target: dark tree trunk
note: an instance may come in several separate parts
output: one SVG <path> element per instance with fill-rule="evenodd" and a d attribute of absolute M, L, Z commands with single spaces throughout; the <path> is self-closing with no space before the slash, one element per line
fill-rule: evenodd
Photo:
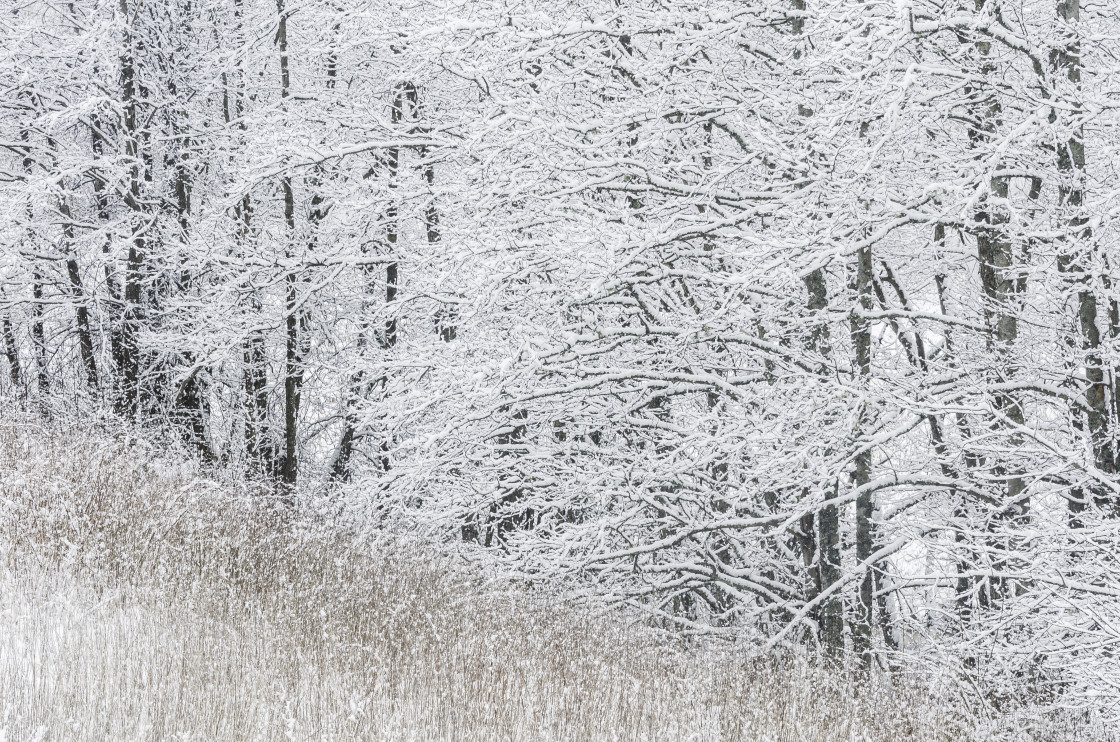
<path fill-rule="evenodd" d="M 207 460 L 214 459 L 207 437 L 206 412 L 206 392 L 195 352 L 188 350 L 182 353 L 182 362 L 189 370 L 187 376 L 178 386 L 173 403 L 173 420 L 188 444 L 192 446 Z M 191 193 L 192 183 L 188 160 L 190 142 L 188 137 L 176 127 L 179 140 L 179 151 L 173 162 L 175 176 L 176 214 L 180 232 L 180 239 L 185 244 L 189 234 L 191 207 Z M 186 270 L 180 270 L 176 288 L 180 293 L 189 294 L 194 290 L 194 277 Z M 171 93 L 176 92 L 172 84 Z"/>
<path fill-rule="evenodd" d="M 856 560 L 863 573 L 860 579 L 858 599 L 858 614 L 852 622 L 853 647 L 859 667 L 865 672 L 870 669 L 872 657 L 873 601 L 876 565 L 868 563 L 875 550 L 872 493 L 865 489 L 856 496 Z M 860 247 L 857 253 L 856 284 L 857 307 L 850 322 L 858 385 L 866 392 L 871 375 L 871 322 L 863 315 L 873 309 L 872 252 L 869 244 Z M 854 458 L 853 486 L 858 489 L 869 484 L 872 472 L 872 452 L 856 438 L 855 444 L 860 447 Z M 866 434 L 871 411 L 869 403 L 864 401 L 859 412 L 858 434 Z"/>
<path fill-rule="evenodd" d="M 811 583 L 806 597 L 810 602 L 831 588 L 841 577 L 840 524 L 840 510 L 835 504 L 825 504 L 815 514 L 811 511 L 803 516 L 800 524 L 802 548 L 815 548 L 815 552 L 803 554 L 803 559 L 813 564 Z M 826 358 L 831 355 L 830 333 L 824 315 L 829 303 L 825 269 L 817 267 L 802 279 L 807 293 L 806 309 L 812 323 L 805 342 L 810 352 Z M 816 611 L 820 639 L 825 651 L 833 661 L 839 661 L 844 648 L 844 623 L 843 600 L 838 591 L 826 598 Z M 805 34 L 805 19 L 802 14 L 807 8 L 806 0 L 791 0 L 791 7 L 797 14 L 790 18 L 791 32 L 798 37 Z M 807 119 L 813 117 L 813 110 L 799 104 L 796 112 L 799 117 Z M 795 59 L 800 59 L 805 50 L 800 43 L 794 52 Z M 831 495 L 824 493 L 825 500 L 834 498 L 838 492 L 834 487 Z"/>
<path fill-rule="evenodd" d="M 298 305 L 301 298 L 298 289 L 302 280 L 294 270 L 285 275 L 285 339 L 284 420 L 284 453 L 281 472 L 281 480 L 289 489 L 295 486 L 298 475 L 298 420 L 304 374 L 301 335 L 301 310 Z M 295 232 L 294 211 L 294 199 L 290 179 L 285 178 L 283 185 L 285 208 L 285 220 L 291 236 Z"/>
<path fill-rule="evenodd" d="M 43 279 L 36 248 L 36 238 L 33 226 L 35 216 L 30 198 L 25 203 L 25 215 L 27 222 L 24 239 L 26 249 L 33 263 L 32 274 L 32 310 L 31 333 L 37 376 L 38 401 L 41 412 L 47 411 L 47 397 L 50 391 L 50 377 L 48 373 L 48 356 L 44 323 L 44 304 Z M 21 131 L 21 139 L 23 152 L 22 165 L 26 177 L 30 180 L 34 163 L 29 129 L 25 127 Z M 22 91 L 19 97 L 25 101 L 24 107 L 29 114 L 33 109 L 30 92 Z"/>
<path fill-rule="evenodd" d="M 1071 136 L 1057 148 L 1057 163 L 1059 175 L 1058 206 L 1063 212 L 1067 230 L 1060 244 L 1059 267 L 1077 287 L 1076 324 L 1081 342 L 1071 342 L 1071 350 L 1078 351 L 1085 368 L 1084 395 L 1087 407 L 1085 422 L 1096 469 L 1108 477 L 1116 472 L 1116 457 L 1112 439 L 1109 391 L 1101 351 L 1101 335 L 1099 330 L 1097 297 L 1085 268 L 1082 253 L 1092 234 L 1085 208 L 1086 157 L 1084 143 L 1084 127 L 1078 119 L 1083 113 L 1079 101 L 1075 101 L 1072 115 L 1074 119 Z M 1070 33 L 1065 43 L 1052 51 L 1050 60 L 1057 80 L 1065 79 L 1074 93 L 1081 93 L 1081 46 L 1073 27 L 1080 19 L 1080 0 L 1059 0 L 1056 13 Z M 1111 505 L 1120 515 L 1120 500 L 1114 502 L 1104 486 L 1090 483 L 1088 496 L 1081 487 L 1074 490 L 1069 501 L 1071 525 L 1081 526 L 1080 515 L 1090 498 L 1097 507 L 1106 508 Z M 1057 122 L 1057 111 L 1052 111 L 1051 122 Z"/>
<path fill-rule="evenodd" d="M 307 322 L 305 312 L 300 306 L 301 299 L 299 287 L 303 280 L 298 270 L 291 268 L 285 277 L 285 367 L 284 390 L 284 452 L 281 465 L 281 481 L 290 496 L 298 479 L 299 466 L 298 453 L 298 426 L 304 371 L 305 340 L 302 336 Z M 290 81 L 287 28 L 287 13 L 284 0 L 277 0 L 279 18 L 276 41 L 280 55 L 281 95 L 283 101 L 287 101 L 290 95 Z M 286 257 L 294 260 L 295 216 L 295 199 L 291 176 L 286 172 L 280 180 L 284 203 L 284 217 L 288 232 Z"/>
<path fill-rule="evenodd" d="M 2 319 L 2 330 L 6 356 L 9 368 L 9 376 L 14 388 L 21 397 L 23 393 L 23 385 L 22 372 L 14 330 L 9 315 L 5 314 Z"/>
<path fill-rule="evenodd" d="M 279 478 L 278 454 L 269 422 L 268 369 L 264 330 L 259 325 L 250 328 L 242 341 L 243 426 L 245 453 L 249 467 L 261 477 L 275 479 Z M 227 76 L 223 72 L 223 116 L 227 126 L 235 123 L 243 137 L 247 128 L 244 119 L 244 74 L 238 61 L 235 84 L 231 90 Z M 233 208 L 237 234 L 237 244 L 242 252 L 247 251 L 252 235 L 252 201 L 249 193 L 244 193 Z M 242 17 L 241 0 L 234 0 L 234 13 L 237 37 L 241 39 Z M 250 298 L 250 306 L 259 314 L 260 304 L 252 287 L 244 286 Z"/>
<path fill-rule="evenodd" d="M 39 394 L 40 406 L 45 410 L 46 398 L 50 391 L 50 376 L 48 370 L 48 354 L 44 327 L 43 288 L 43 282 L 41 274 L 37 268 L 33 272 L 33 278 L 32 291 L 33 295 L 31 333 L 35 354 L 37 374 L 37 386 Z"/>
<path fill-rule="evenodd" d="M 1025 285 L 1013 277 L 1015 257 L 1007 229 L 1010 219 L 1006 203 L 1009 195 L 1010 177 L 996 174 L 989 180 L 989 194 L 984 194 L 974 215 L 979 271 L 985 303 L 985 316 L 988 329 L 986 340 L 992 357 L 991 372 L 995 383 L 1009 383 L 1019 375 L 1013 355 L 1018 335 L 1018 295 Z M 999 484 L 1001 503 L 988 523 L 992 529 L 1004 522 L 1025 520 L 1029 511 L 1029 500 L 1023 496 L 1026 486 L 1024 478 L 1004 461 L 998 459 L 990 464 L 991 479 Z M 993 143 L 1003 111 L 995 86 L 982 83 L 968 88 L 972 98 L 973 117 L 968 134 L 975 146 Z M 991 565 L 992 575 L 979 588 L 978 598 L 981 606 L 989 606 L 1002 599 L 1006 592 L 1006 581 L 1000 574 L 1008 568 L 1008 545 L 994 538 L 989 545 L 994 555 Z M 1003 419 L 992 422 L 993 431 L 1012 429 L 1009 448 L 1015 450 L 1022 441 L 1014 429 L 1024 424 L 1024 411 L 1016 394 L 997 390 L 993 395 L 993 405 Z M 981 80 L 995 80 L 996 67 L 991 58 L 991 41 L 981 40 L 974 43 L 980 63 L 979 76 Z M 978 0 L 977 9 L 981 11 L 989 0 Z"/>
<path fill-rule="evenodd" d="M 246 450 L 248 458 L 262 475 L 270 477 L 277 476 L 275 452 L 268 421 L 267 361 L 263 331 L 253 329 L 243 343 L 245 402 L 245 436 Z"/>
<path fill-rule="evenodd" d="M 123 414 L 134 416 L 138 413 L 141 369 L 139 335 L 142 329 L 143 313 L 141 298 L 146 244 L 144 234 L 148 224 L 141 195 L 141 167 L 140 135 L 137 122 L 138 107 L 132 33 L 130 24 L 126 29 L 122 42 L 123 48 L 120 58 L 120 75 L 123 110 L 122 120 L 125 134 L 125 154 L 130 162 L 128 190 L 125 195 L 126 204 L 132 213 L 131 236 L 125 273 L 121 335 L 121 366 L 123 394 L 118 407 Z M 129 14 L 126 0 L 120 0 L 120 9 L 123 17 L 128 18 Z"/>
<path fill-rule="evenodd" d="M 106 390 L 119 408 L 123 392 L 119 375 L 124 366 L 123 360 L 124 354 L 121 333 L 121 317 L 123 298 L 120 286 L 112 268 L 110 260 L 105 259 L 104 278 L 108 300 L 104 301 L 111 359 L 111 366 L 102 369 L 106 384 Z M 110 216 L 106 182 L 99 168 L 95 168 L 92 174 L 92 182 L 98 219 L 102 225 L 108 225 Z M 100 116 L 94 115 L 91 119 L 90 129 L 93 150 L 98 160 L 104 156 L 105 134 Z M 107 234 L 102 243 L 102 252 L 108 258 L 112 245 L 111 237 Z"/>
<path fill-rule="evenodd" d="M 80 354 L 85 372 L 87 383 L 92 394 L 96 394 L 99 388 L 99 380 L 94 343 L 89 320 L 89 314 L 77 259 L 72 252 L 74 237 L 72 218 L 69 205 L 64 198 L 59 199 L 59 211 L 63 220 L 62 226 L 65 243 L 63 252 L 67 255 L 66 262 L 67 273 L 74 302 Z"/>

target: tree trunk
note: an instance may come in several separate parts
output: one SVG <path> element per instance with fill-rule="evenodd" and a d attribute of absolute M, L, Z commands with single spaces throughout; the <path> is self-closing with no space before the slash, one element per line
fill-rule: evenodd
<path fill-rule="evenodd" d="M 816 574 L 812 583 L 816 594 L 808 596 L 811 601 L 841 579 L 840 526 L 839 507 L 833 503 L 822 507 L 816 517 Z M 816 322 L 811 329 L 808 341 L 809 349 L 826 357 L 831 354 L 828 328 L 819 315 L 828 307 L 827 286 L 823 268 L 816 268 L 803 280 L 808 293 L 807 308 Z M 828 654 L 835 659 L 839 657 L 844 647 L 844 631 L 843 600 L 841 595 L 834 593 L 821 606 L 819 614 L 819 627 L 821 640 Z M 803 521 L 802 528 L 812 529 L 811 513 L 808 522 Z M 838 493 L 834 488 L 832 498 Z"/>
<path fill-rule="evenodd" d="M 990 177 L 988 192 L 982 196 L 974 217 L 980 278 L 985 299 L 988 347 L 993 357 L 991 368 L 996 383 L 1007 383 L 1019 375 L 1013 356 L 1014 346 L 1018 337 L 1017 296 L 1023 284 L 1013 279 L 1011 273 L 1014 263 L 1013 246 L 1006 232 L 1010 217 L 1006 204 L 1009 194 L 1010 176 L 999 176 L 998 172 Z M 1002 483 L 1002 502 L 989 522 L 993 528 L 1001 522 L 1024 520 L 1029 510 L 1029 502 L 1023 495 L 1026 485 L 1021 473 L 1009 470 L 1007 462 L 997 460 L 990 468 L 993 481 Z M 994 87 L 982 82 L 979 87 L 970 88 L 974 98 L 973 122 L 968 135 L 975 145 L 992 144 L 1002 113 L 1002 107 Z M 992 395 L 997 417 L 992 423 L 992 430 L 999 431 L 1023 426 L 1024 412 L 1016 394 L 998 390 Z M 1007 558 L 998 554 L 1008 548 L 994 540 L 989 544 L 996 555 L 991 566 L 994 573 L 982 587 L 979 597 L 982 605 L 991 605 L 1001 599 L 1006 591 L 1005 580 L 999 574 L 1008 567 Z M 998 71 L 990 58 L 991 41 L 974 42 L 980 59 L 980 79 L 994 80 Z M 1015 451 L 1021 443 L 1020 436 L 1013 432 L 1009 436 L 1010 448 Z M 988 0 L 978 0 L 977 9 L 982 10 Z"/>
<path fill-rule="evenodd" d="M 800 528 L 804 547 L 815 547 L 816 553 L 809 557 L 815 562 L 808 599 L 813 600 L 841 578 L 840 515 L 838 506 L 831 504 L 822 507 L 815 517 L 811 511 L 801 518 Z M 822 314 L 828 307 L 827 282 L 824 269 L 818 266 L 802 279 L 807 293 L 806 307 L 813 323 L 806 340 L 809 351 L 828 358 L 831 354 L 829 331 Z M 818 613 L 818 623 L 821 642 L 831 658 L 838 659 L 844 650 L 843 597 L 837 592 L 825 600 Z M 805 18 L 801 15 L 807 8 L 806 0 L 791 0 L 791 8 L 798 13 L 791 18 L 791 30 L 797 37 L 805 34 Z M 797 115 L 804 118 L 813 117 L 813 110 L 798 104 Z M 799 60 L 804 51 L 800 44 L 793 54 Z M 834 488 L 831 495 L 825 494 L 826 499 L 833 499 L 839 492 Z M 815 530 L 815 538 L 807 536 Z"/>
<path fill-rule="evenodd" d="M 298 307 L 300 297 L 297 289 L 302 280 L 294 269 L 285 275 L 285 368 L 284 391 L 284 454 L 280 479 L 289 490 L 294 487 L 298 476 L 298 420 L 304 371 L 301 338 L 301 311 Z M 285 207 L 285 221 L 289 230 L 289 235 L 293 235 L 295 230 L 294 213 L 294 199 L 290 179 L 286 177 L 283 184 Z M 293 257 L 290 249 L 287 257 Z"/>
<path fill-rule="evenodd" d="M 125 154 L 130 162 L 128 190 L 125 195 L 126 204 L 133 213 L 131 228 L 133 233 L 130 242 L 125 274 L 121 336 L 121 364 L 123 396 L 119 403 L 119 410 L 126 415 L 135 416 L 139 410 L 140 362 L 139 334 L 142 328 L 143 314 L 141 304 L 141 294 L 146 244 L 144 234 L 148 224 L 141 198 L 140 143 L 137 121 L 137 107 L 136 77 L 131 25 L 126 25 L 122 44 L 123 48 L 120 58 L 120 74 L 123 110 L 122 120 L 125 132 Z M 124 18 L 129 18 L 127 0 L 120 0 L 120 10 Z"/>
<path fill-rule="evenodd" d="M 9 376 L 18 396 L 23 396 L 23 388 L 22 371 L 13 327 L 9 315 L 5 314 L 2 319 L 2 330 L 6 356 L 9 368 Z"/>
<path fill-rule="evenodd" d="M 267 352 L 264 331 L 255 321 L 241 341 L 243 395 L 242 399 L 244 447 L 248 467 L 262 477 L 275 480 L 279 477 L 278 456 L 269 421 Z M 245 112 L 244 75 L 239 57 L 235 71 L 237 79 L 231 91 L 227 73 L 222 72 L 223 92 L 223 117 L 227 126 L 235 125 L 243 137 L 247 129 L 243 116 Z M 246 191 L 234 205 L 233 212 L 236 228 L 236 245 L 243 256 L 247 251 L 252 234 L 252 196 Z M 233 9 L 235 24 L 234 34 L 239 43 L 245 43 L 242 34 L 242 0 L 234 0 Z M 262 308 L 254 289 L 246 282 L 242 285 L 249 298 L 250 313 L 257 316 Z"/>
<path fill-rule="evenodd" d="M 1113 448 L 1107 384 L 1101 354 L 1101 338 L 1098 322 L 1097 297 L 1082 261 L 1082 251 L 1093 235 L 1084 209 L 1086 170 L 1083 124 L 1078 120 L 1083 111 L 1078 99 L 1073 106 L 1074 124 L 1070 138 L 1057 149 L 1057 162 L 1059 176 L 1058 207 L 1062 209 L 1067 231 L 1060 242 L 1059 267 L 1077 287 L 1076 323 L 1080 338 L 1080 353 L 1085 369 L 1084 397 L 1087 406 L 1086 425 L 1096 469 L 1106 476 L 1115 473 L 1116 454 Z M 1056 81 L 1064 77 L 1070 84 L 1071 91 L 1079 95 L 1081 86 L 1081 52 L 1079 40 L 1073 27 L 1080 19 L 1080 0 L 1058 0 L 1057 13 L 1069 33 L 1064 43 L 1051 52 L 1051 61 Z M 1087 504 L 1086 493 L 1077 488 L 1069 501 L 1072 526 L 1081 525 L 1079 515 Z M 1089 484 L 1091 499 L 1097 507 L 1107 507 L 1112 499 L 1103 485 Z M 1057 122 L 1057 111 L 1051 111 L 1051 122 Z"/>
<path fill-rule="evenodd" d="M 32 291 L 33 295 L 31 332 L 35 354 L 37 374 L 37 384 L 39 396 L 39 405 L 42 410 L 46 410 L 46 399 L 50 391 L 50 376 L 48 372 L 48 355 L 45 336 L 43 300 L 43 280 L 40 272 L 37 267 L 33 272 L 33 279 Z"/>
<path fill-rule="evenodd" d="M 65 243 L 63 252 L 67 255 L 66 262 L 67 272 L 74 301 L 80 353 L 90 392 L 96 394 L 99 388 L 99 379 L 93 340 L 90 324 L 88 308 L 85 299 L 78 262 L 72 251 L 74 239 L 73 226 L 69 205 L 64 198 L 60 198 L 58 204 L 59 211 L 63 220 L 62 226 Z"/>
<path fill-rule="evenodd" d="M 281 481 L 290 497 L 298 478 L 298 423 L 304 374 L 303 359 L 305 352 L 302 332 L 306 324 L 304 310 L 300 308 L 299 286 L 303 281 L 299 271 L 293 268 L 285 275 L 285 367 L 284 390 L 284 452 L 281 467 Z M 287 110 L 286 102 L 290 95 L 290 78 L 287 45 L 287 13 L 284 0 L 277 0 L 279 19 L 276 40 L 280 56 L 281 86 L 281 97 L 284 102 L 283 110 Z M 284 204 L 284 218 L 288 233 L 286 259 L 295 259 L 295 200 L 291 175 L 287 172 L 280 178 Z"/>
<path fill-rule="evenodd" d="M 39 257 L 35 248 L 34 212 L 30 196 L 25 204 L 25 217 L 27 221 L 24 238 L 25 249 L 33 262 L 32 275 L 32 313 L 31 332 L 37 375 L 38 403 L 41 411 L 47 411 L 47 399 L 50 389 L 50 377 L 47 370 L 48 360 L 44 326 L 43 287 L 43 277 L 38 263 Z M 23 127 L 20 133 L 23 152 L 22 165 L 26 179 L 31 180 L 34 161 L 32 153 L 29 128 Z M 23 108 L 30 114 L 33 109 L 29 92 L 22 91 L 19 98 L 27 100 Z"/>
<path fill-rule="evenodd" d="M 273 477 L 277 475 L 274 449 L 268 421 L 267 362 L 263 332 L 259 330 L 253 330 L 243 342 L 244 383 L 245 391 L 245 434 L 246 452 L 249 460 L 263 476 Z"/>
<path fill-rule="evenodd" d="M 118 406 L 123 394 L 119 377 L 123 365 L 123 348 L 120 329 L 121 325 L 122 296 L 121 289 L 108 258 L 112 245 L 112 241 L 108 233 L 102 243 L 102 251 L 106 258 L 104 262 L 104 280 L 108 296 L 105 302 L 111 361 L 109 366 L 103 367 L 102 372 L 106 382 L 106 391 Z M 108 225 L 110 217 L 106 182 L 98 167 L 94 169 L 91 177 L 98 220 L 103 225 Z M 100 117 L 96 115 L 91 116 L 90 127 L 92 149 L 98 160 L 104 156 L 105 134 Z"/>
<path fill-rule="evenodd" d="M 868 563 L 875 550 L 873 515 L 873 494 L 865 490 L 856 496 L 856 562 L 863 571 L 859 585 L 858 614 L 852 624 L 853 647 L 860 669 L 865 672 L 870 669 L 872 657 L 873 599 L 875 584 L 875 566 Z M 869 243 L 860 247 L 857 253 L 856 287 L 857 305 L 851 319 L 851 330 L 858 386 L 867 394 L 871 371 L 871 322 L 863 315 L 873 310 L 872 261 L 872 250 Z M 859 439 L 866 431 L 872 410 L 869 401 L 861 402 L 855 443 L 861 449 L 855 456 L 852 483 L 855 488 L 865 487 L 871 481 L 872 451 L 861 444 Z"/>
<path fill-rule="evenodd" d="M 187 350 L 182 353 L 183 364 L 189 369 L 188 375 L 179 385 L 173 401 L 174 419 L 187 443 L 195 448 L 205 460 L 213 459 L 213 454 L 207 439 L 206 410 L 206 392 L 200 374 L 201 369 L 196 367 L 196 357 L 193 351 Z M 177 221 L 180 229 L 180 239 L 185 245 L 189 234 L 191 207 L 191 191 L 192 185 L 188 161 L 189 139 L 176 125 L 176 133 L 179 140 L 179 150 L 173 161 Z M 176 288 L 181 293 L 191 293 L 194 289 L 194 277 L 185 270 L 180 270 Z M 173 82 L 169 88 L 175 93 Z"/>

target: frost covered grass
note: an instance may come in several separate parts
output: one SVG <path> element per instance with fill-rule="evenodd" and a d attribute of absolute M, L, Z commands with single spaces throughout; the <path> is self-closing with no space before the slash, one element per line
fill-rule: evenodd
<path fill-rule="evenodd" d="M 285 513 L 248 485 L 163 458 L 136 440 L 82 431 L 42 431 L 11 423 L 0 429 L 0 739 L 11 740 L 708 740 L 955 740 L 987 737 L 992 724 L 1021 738 L 1062 739 L 1059 729 L 975 717 L 952 691 L 902 682 L 857 694 L 845 683 L 797 658 L 761 660 L 732 650 L 677 646 L 613 617 L 567 607 L 470 566 L 463 554 L 344 525 L 345 518 Z"/>

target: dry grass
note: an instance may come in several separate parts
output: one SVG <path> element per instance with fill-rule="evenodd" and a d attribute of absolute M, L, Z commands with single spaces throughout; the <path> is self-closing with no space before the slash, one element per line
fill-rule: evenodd
<path fill-rule="evenodd" d="M 803 660 L 758 660 L 727 650 L 678 648 L 614 619 L 590 616 L 494 579 L 485 580 L 452 553 L 341 527 L 341 520 L 280 515 L 243 484 L 198 479 L 191 465 L 174 466 L 135 443 L 89 433 L 37 432 L 11 424 L 0 429 L 0 740 L 512 740 L 958 740 L 979 735 L 949 698 L 915 686 L 865 692 L 860 696 Z"/>

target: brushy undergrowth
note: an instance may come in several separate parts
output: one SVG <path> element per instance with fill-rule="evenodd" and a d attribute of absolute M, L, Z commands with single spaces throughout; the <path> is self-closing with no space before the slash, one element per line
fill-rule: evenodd
<path fill-rule="evenodd" d="M 251 485 L 158 451 L 135 437 L 85 430 L 49 429 L 20 418 L 0 426 L 0 740 L 486 740 L 674 740 L 954 740 L 992 738 L 995 730 L 1010 738 L 1054 740 L 1078 736 L 1034 714 L 1015 719 L 983 717 L 951 686 L 897 677 L 863 690 L 797 656 L 758 658 L 745 650 L 678 645 L 617 617 L 595 615 L 502 580 L 467 563 L 461 553 L 303 508 L 286 509 Z"/>

